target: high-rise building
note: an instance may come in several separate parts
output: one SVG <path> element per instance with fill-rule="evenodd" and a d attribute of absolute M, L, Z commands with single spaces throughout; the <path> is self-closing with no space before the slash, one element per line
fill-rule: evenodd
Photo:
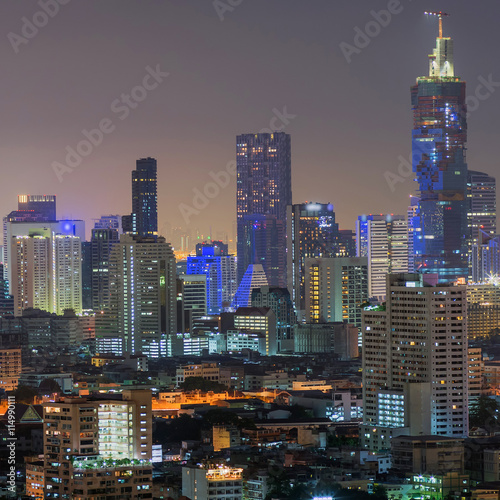
<path fill-rule="evenodd" d="M 117 229 L 107 228 L 99 229 L 95 227 L 92 231 L 92 235 L 90 244 L 91 248 L 91 279 L 92 301 L 91 308 L 96 311 L 100 311 L 109 308 L 110 304 L 110 274 L 109 269 L 111 252 L 115 244 L 119 243 L 119 234 Z"/>
<path fill-rule="evenodd" d="M 29 211 L 40 214 L 48 221 L 53 221 L 57 220 L 56 213 L 56 195 L 18 195 L 18 211 Z"/>
<path fill-rule="evenodd" d="M 296 317 L 295 312 L 289 291 L 285 288 L 266 287 L 253 289 L 251 295 L 251 303 L 252 307 L 268 307 L 272 309 L 275 315 L 276 321 L 277 348 L 278 352 L 285 351 L 293 351 L 294 346 L 293 341 L 294 327 L 296 323 Z"/>
<path fill-rule="evenodd" d="M 12 284 L 11 288 L 14 299 L 14 314 L 19 317 L 26 308 L 34 308 L 63 315 L 65 309 L 72 309 L 77 314 L 81 314 L 82 310 L 81 251 L 81 242 L 79 237 L 70 235 L 56 235 L 47 229 L 32 232 L 29 236 L 17 236 L 11 240 L 12 269 L 13 275 L 18 277 Z"/>
<path fill-rule="evenodd" d="M 132 171 L 132 232 L 140 236 L 156 236 L 158 233 L 157 208 L 157 160 L 149 157 L 137 160 L 136 165 L 136 170 Z"/>
<path fill-rule="evenodd" d="M 264 287 L 269 285 L 263 266 L 259 264 L 249 265 L 247 270 L 244 275 L 236 292 L 232 304 L 233 309 L 236 309 L 240 307 L 248 307 L 251 305 L 252 291 L 254 289 Z"/>
<path fill-rule="evenodd" d="M 41 231 L 48 231 L 53 234 L 79 237 L 81 242 L 85 241 L 85 222 L 80 220 L 71 220 L 49 221 L 42 219 L 32 220 L 32 217 L 16 217 L 10 218 L 11 213 L 8 217 L 4 218 L 4 250 L 3 254 L 4 272 L 4 278 L 8 280 L 11 294 L 12 294 L 13 279 L 12 270 L 10 265 L 12 245 L 12 239 L 21 236 L 26 236 Z"/>
<path fill-rule="evenodd" d="M 408 272 L 415 272 L 415 264 L 414 241 L 414 229 L 413 225 L 415 218 L 417 214 L 418 206 L 419 199 L 415 196 L 410 195 L 410 205 L 408 206 L 407 213 L 408 239 L 407 237 L 408 245 Z"/>
<path fill-rule="evenodd" d="M 176 275 L 175 256 L 171 247 L 163 238 L 135 238 L 130 235 L 122 235 L 119 242 L 114 245 L 110 255 L 110 307 L 96 318 L 96 344 L 99 353 L 112 352 L 119 355 L 126 353 L 135 354 L 142 353 L 150 357 L 158 357 L 165 354 L 161 350 L 161 341 L 167 335 L 176 333 Z"/>
<path fill-rule="evenodd" d="M 472 242 L 471 259 L 471 279 L 472 283 L 485 283 L 493 280 L 497 280 L 500 273 L 500 235 L 491 236 L 479 228 L 477 241 Z"/>
<path fill-rule="evenodd" d="M 276 331 L 276 318 L 272 309 L 268 307 L 239 307 L 234 316 L 234 328 L 236 332 L 253 333 L 261 333 L 265 338 L 265 354 L 269 356 L 276 354 L 278 345 Z"/>
<path fill-rule="evenodd" d="M 419 273 L 387 275 L 386 305 L 366 307 L 363 313 L 363 395 L 364 423 L 360 432 L 362 443 L 373 450 L 390 449 L 390 439 L 399 435 L 436 435 L 454 437 L 466 437 L 468 433 L 468 350 L 466 318 L 467 312 L 466 287 L 437 284 L 439 276 Z"/>
<path fill-rule="evenodd" d="M 228 307 L 232 301 L 237 288 L 236 279 L 236 257 L 227 254 L 227 244 L 225 249 L 219 245 L 223 242 L 213 242 L 219 244 L 211 246 L 203 244 L 197 244 L 197 256 L 188 256 L 187 263 L 186 274 L 202 274 L 206 275 L 207 285 L 207 311 L 209 315 L 220 314 L 224 307 Z"/>
<path fill-rule="evenodd" d="M 479 340 L 486 339 L 496 334 L 500 324 L 500 286 L 496 283 L 483 283 L 479 284 L 467 284 L 467 327 L 469 340 Z"/>
<path fill-rule="evenodd" d="M 9 294 L 9 287 L 8 280 L 4 279 L 3 270 L 3 264 L 0 264 L 0 318 L 5 316 L 9 316 L 14 314 L 14 301 L 13 296 Z"/>
<path fill-rule="evenodd" d="M 467 212 L 469 236 L 469 276 L 473 282 L 484 281 L 488 274 L 498 274 L 498 267 L 500 263 L 498 252 L 498 243 L 495 239 L 497 233 L 496 218 L 496 179 L 482 172 L 468 170 L 467 183 Z"/>
<path fill-rule="evenodd" d="M 368 276 L 370 297 L 384 298 L 386 290 L 386 274 L 408 272 L 408 235 L 407 222 L 404 216 L 392 215 L 367 215 L 359 216 L 356 225 L 357 256 L 368 258 Z"/>
<path fill-rule="evenodd" d="M 306 322 L 310 323 L 347 322 L 361 328 L 361 305 L 368 300 L 368 263 L 366 257 L 355 257 L 351 258 L 343 257 L 341 258 L 316 258 L 306 259 L 305 266 Z"/>
<path fill-rule="evenodd" d="M 44 476 L 45 484 L 44 499 L 68 499 L 81 500 L 98 497 L 107 500 L 119 498 L 142 499 L 151 498 L 152 480 L 152 420 L 150 391 L 142 390 L 123 390 L 120 395 L 80 398 L 82 397 L 65 398 L 61 401 L 44 403 Z"/>
<path fill-rule="evenodd" d="M 244 134 L 237 136 L 236 145 L 237 181 L 237 246 L 238 268 L 238 285 L 250 264 L 263 264 L 270 285 L 286 287 L 286 236 L 285 232 L 286 222 L 286 207 L 292 203 L 291 179 L 291 143 L 290 136 L 282 132 L 274 133 Z M 264 261 L 268 256 L 262 253 L 262 248 L 258 251 L 253 249 L 253 245 L 260 242 L 272 243 L 280 255 L 274 256 L 272 262 Z M 251 218 L 256 218 L 260 227 L 256 228 L 256 232 L 252 232 Z M 272 217 L 257 219 L 256 215 Z M 255 233 L 268 232 L 268 236 Z M 258 241 L 252 239 L 254 235 Z"/>
<path fill-rule="evenodd" d="M 189 311 L 190 317 L 190 325 L 192 320 L 195 320 L 207 316 L 207 276 L 204 274 L 187 274 L 178 276 L 182 283 L 182 302 L 184 311 Z"/>
<path fill-rule="evenodd" d="M 238 241 L 245 243 L 239 246 L 241 251 L 238 254 L 238 271 L 240 268 L 240 261 L 243 266 L 248 262 L 261 265 L 265 271 L 268 282 L 274 286 L 282 287 L 286 287 L 286 276 L 285 272 L 286 262 L 286 230 L 283 221 L 277 219 L 276 215 L 268 214 L 266 215 L 258 214 L 252 215 L 245 215 L 239 223 L 240 232 Z"/>
<path fill-rule="evenodd" d="M 424 273 L 438 274 L 441 283 L 447 283 L 468 276 L 467 183 L 467 166 L 465 156 L 467 133 L 466 108 L 466 83 L 454 74 L 453 51 L 453 42 L 451 38 L 442 36 L 442 29 L 433 52 L 429 57 L 429 75 L 417 78 L 417 83 L 411 89 L 411 99 L 414 119 L 412 145 L 413 170 L 416 174 L 420 199 L 416 215 L 413 221 L 415 262 L 414 269 Z"/>
<path fill-rule="evenodd" d="M 84 241 L 86 242 L 81 242 L 81 251 L 82 259 L 81 272 L 82 294 L 82 310 L 88 310 L 92 309 L 92 255 L 91 242 Z"/>
<path fill-rule="evenodd" d="M 288 206 L 287 217 L 287 286 L 292 295 L 292 299 L 299 316 L 303 317 L 305 309 L 305 259 L 319 257 L 335 257 L 340 256 L 340 234 L 338 225 L 335 221 L 335 213 L 333 204 L 305 203 Z"/>
<path fill-rule="evenodd" d="M 496 179 L 488 174 L 481 172 L 469 170 L 467 180 L 468 221 L 468 226 L 471 232 L 471 242 L 477 241 L 479 230 L 480 229 L 491 237 L 497 234 L 496 213 Z"/>

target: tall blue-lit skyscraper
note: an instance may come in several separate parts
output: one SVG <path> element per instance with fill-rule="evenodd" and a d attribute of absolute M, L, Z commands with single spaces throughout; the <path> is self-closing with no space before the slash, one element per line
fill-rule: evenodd
<path fill-rule="evenodd" d="M 271 133 L 245 134 L 237 136 L 236 158 L 237 166 L 237 237 L 238 283 L 240 283 L 249 265 L 262 264 L 270 286 L 286 287 L 286 207 L 292 203 L 291 180 L 291 140 L 289 135 L 282 132 Z M 262 242 L 272 242 L 277 253 L 271 261 L 258 249 L 254 248 L 255 244 L 259 245 Z"/>
<path fill-rule="evenodd" d="M 187 261 L 187 275 L 205 275 L 207 279 L 206 281 L 207 295 L 207 313 L 210 315 L 217 315 L 222 312 L 224 305 L 230 306 L 237 288 L 236 277 L 236 261 L 235 257 L 231 255 L 227 255 L 227 246 L 220 242 L 213 242 L 210 244 L 206 243 L 196 245 L 196 256 L 188 256 Z"/>
<path fill-rule="evenodd" d="M 136 170 L 132 171 L 132 232 L 140 236 L 156 236 L 158 231 L 157 212 L 157 160 L 149 157 L 137 160 L 136 165 Z"/>
<path fill-rule="evenodd" d="M 442 36 L 442 28 L 436 46 L 429 58 L 429 76 L 417 78 L 417 82 L 411 89 L 411 98 L 414 120 L 412 139 L 412 152 L 413 170 L 416 175 L 420 200 L 412 226 L 414 235 L 415 271 L 426 273 L 438 273 L 440 282 L 444 283 L 468 277 L 468 263 L 467 255 L 468 247 L 467 210 L 466 192 L 467 188 L 467 167 L 465 156 L 467 133 L 466 110 L 466 86 L 464 81 L 454 75 L 453 52 L 453 39 Z"/>

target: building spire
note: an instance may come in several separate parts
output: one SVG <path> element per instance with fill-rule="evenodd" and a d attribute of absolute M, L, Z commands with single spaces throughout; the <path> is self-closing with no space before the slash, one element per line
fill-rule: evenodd
<path fill-rule="evenodd" d="M 441 12 L 425 12 L 426 15 L 430 15 L 438 17 L 439 23 L 439 35 L 436 41 L 436 47 L 429 56 L 429 76 L 433 78 L 454 77 L 453 51 L 453 40 L 448 37 L 443 37 L 443 17 L 449 16 L 449 14 L 439 11 Z"/>

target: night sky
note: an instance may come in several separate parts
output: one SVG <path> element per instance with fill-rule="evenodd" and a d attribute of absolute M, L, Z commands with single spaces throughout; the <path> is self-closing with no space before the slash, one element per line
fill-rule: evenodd
<path fill-rule="evenodd" d="M 211 179 L 210 172 L 224 171 L 235 156 L 235 135 L 281 125 L 274 110 L 291 116 L 283 130 L 292 136 L 292 182 L 294 203 L 313 201 L 333 203 L 341 228 L 354 228 L 355 217 L 363 213 L 404 213 L 415 184 L 410 176 L 390 189 L 384 174 L 388 171 L 397 174 L 401 156 L 409 158 L 412 121 L 409 89 L 417 77 L 428 73 L 428 58 L 437 37 L 438 19 L 424 16 L 424 10 L 444 10 L 452 15 L 444 21 L 444 34 L 455 38 L 455 73 L 467 81 L 467 95 L 474 96 L 481 79 L 500 82 L 498 19 L 500 15 L 499 0 L 450 0 L 446 1 L 394 0 L 218 0 L 169 1 L 165 0 L 69 0 L 36 34 L 27 30 L 22 40 L 23 17 L 44 24 L 39 1 L 5 0 L 0 18 L 1 96 L 1 164 L 0 215 L 16 210 L 17 194 L 57 194 L 59 215 L 90 220 L 109 213 L 131 213 L 130 176 L 138 157 L 153 156 L 158 159 L 159 226 L 164 234 L 168 225 L 200 230 L 204 234 L 231 233 L 235 212 L 235 178 L 197 214 L 192 214 L 187 225 L 179 207 L 193 206 L 194 189 L 202 190 Z M 498 154 L 498 117 L 500 113 L 500 83 L 489 90 L 469 116 L 468 167 L 500 177 Z M 74 170 L 63 174 L 60 183 L 53 169 L 53 162 L 65 163 L 67 145 L 74 149 L 84 137 L 81 131 L 95 129 L 104 119 L 108 132 Z M 354 45 L 355 26 L 362 30 L 373 17 L 371 10 L 387 9 L 392 4 L 399 11 L 348 63 L 339 46 L 343 42 Z M 121 96 L 142 83 L 150 67 L 169 74 L 151 90 L 135 90 L 141 101 L 123 105 Z"/>

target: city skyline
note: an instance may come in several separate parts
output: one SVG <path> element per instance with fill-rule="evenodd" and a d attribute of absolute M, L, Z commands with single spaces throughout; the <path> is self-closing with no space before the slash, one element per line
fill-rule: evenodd
<path fill-rule="evenodd" d="M 287 2 L 287 11 L 265 4 L 269 18 L 258 33 L 250 25 L 264 4 L 242 4 L 225 13 L 222 23 L 213 5 L 154 6 L 148 11 L 131 2 L 120 2 L 121 22 L 110 23 L 114 5 L 99 6 L 101 16 L 95 29 L 101 36 L 98 41 L 80 44 L 68 39 L 77 30 L 75 16 L 91 16 L 98 4 L 89 1 L 85 10 L 75 4 L 61 5 L 60 12 L 27 43 L 15 47 L 7 37 L 2 48 L 7 67 L 15 66 L 24 83 L 15 87 L 10 75 L 7 79 L 6 120 L 4 161 L 25 166 L 3 183 L 1 208 L 8 214 L 16 201 L 8 193 L 56 193 L 60 217 L 83 218 L 90 232 L 91 220 L 107 213 L 129 213 L 128 172 L 137 158 L 153 155 L 158 161 L 159 234 L 165 233 L 166 224 L 199 229 L 204 234 L 231 231 L 234 214 L 235 175 L 198 213 L 183 217 L 180 205 L 193 206 L 194 189 L 202 190 L 212 180 L 210 173 L 226 172 L 234 157 L 234 136 L 277 126 L 292 136 L 293 204 L 308 201 L 332 202 L 341 228 L 353 228 L 359 213 L 403 213 L 414 190 L 413 175 L 400 168 L 403 158 L 409 158 L 411 113 L 408 90 L 418 76 L 426 75 L 427 57 L 437 33 L 437 20 L 425 18 L 423 11 L 427 6 L 399 2 L 399 8 L 362 49 L 355 45 L 356 26 L 363 30 L 375 12 L 387 9 L 387 2 L 327 5 L 315 10 L 296 2 Z M 469 12 L 465 7 L 442 0 L 431 7 L 451 12 L 452 18 L 445 21 L 445 33 L 455 39 L 457 73 L 467 82 L 469 101 L 468 168 L 498 175 L 494 165 L 493 118 L 498 107 L 492 50 L 483 50 L 473 20 L 480 15 L 486 26 L 492 16 L 484 17 L 486 5 Z M 60 183 L 51 164 L 65 161 L 66 147 L 75 148 L 84 137 L 82 130 L 92 131 L 106 117 L 116 126 L 75 170 L 63 172 Z M 274 48 L 258 62 L 248 62 L 253 73 L 274 61 L 273 71 L 267 70 L 271 85 L 263 86 L 251 79 L 241 86 L 232 74 L 239 51 L 248 55 L 254 46 Z M 109 105 L 159 68 L 162 82 L 122 120 L 125 112 L 113 114 Z M 31 20 L 37 9 L 27 5 L 13 6 L 1 24 L 6 33 L 21 33 L 24 17 Z M 190 15 L 189 31 L 196 34 L 191 42 L 178 45 L 182 34 L 174 27 L 166 31 L 162 21 L 151 24 L 152 15 L 170 25 L 172 19 Z M 37 58 L 41 58 L 50 50 L 54 56 L 43 76 L 27 79 Z M 149 24 L 152 39 L 137 45 L 129 30 Z M 177 50 L 161 57 L 151 43 L 177 41 Z M 191 96 L 200 118 L 186 112 L 183 96 Z M 194 53 L 202 36 L 212 36 L 212 42 L 198 54 Z M 47 105 L 52 107 L 48 126 L 39 127 Z M 353 194 L 343 185 L 356 182 L 357 204 L 350 203 Z M 193 127 L 194 147 L 186 148 L 187 127 Z M 407 56 L 396 65 L 389 62 L 402 49 Z M 356 52 L 343 54 L 341 43 L 350 44 Z M 112 38 L 120 33 L 125 47 L 117 47 Z M 238 31 L 236 47 L 227 46 L 228 39 L 233 40 Z M 299 13 L 308 13 L 308 20 L 297 21 Z M 96 54 L 95 43 L 103 45 L 102 54 Z M 124 55 L 130 56 L 130 64 L 121 65 Z M 209 56 L 214 69 L 202 62 Z M 109 59 L 109 49 L 117 56 L 115 61 Z M 328 32 L 317 28 L 329 24 Z M 93 201 L 91 209 L 86 202 L 90 196 Z M 491 10 L 500 8 L 489 1 Z M 354 108 L 358 117 L 351 119 Z"/>

